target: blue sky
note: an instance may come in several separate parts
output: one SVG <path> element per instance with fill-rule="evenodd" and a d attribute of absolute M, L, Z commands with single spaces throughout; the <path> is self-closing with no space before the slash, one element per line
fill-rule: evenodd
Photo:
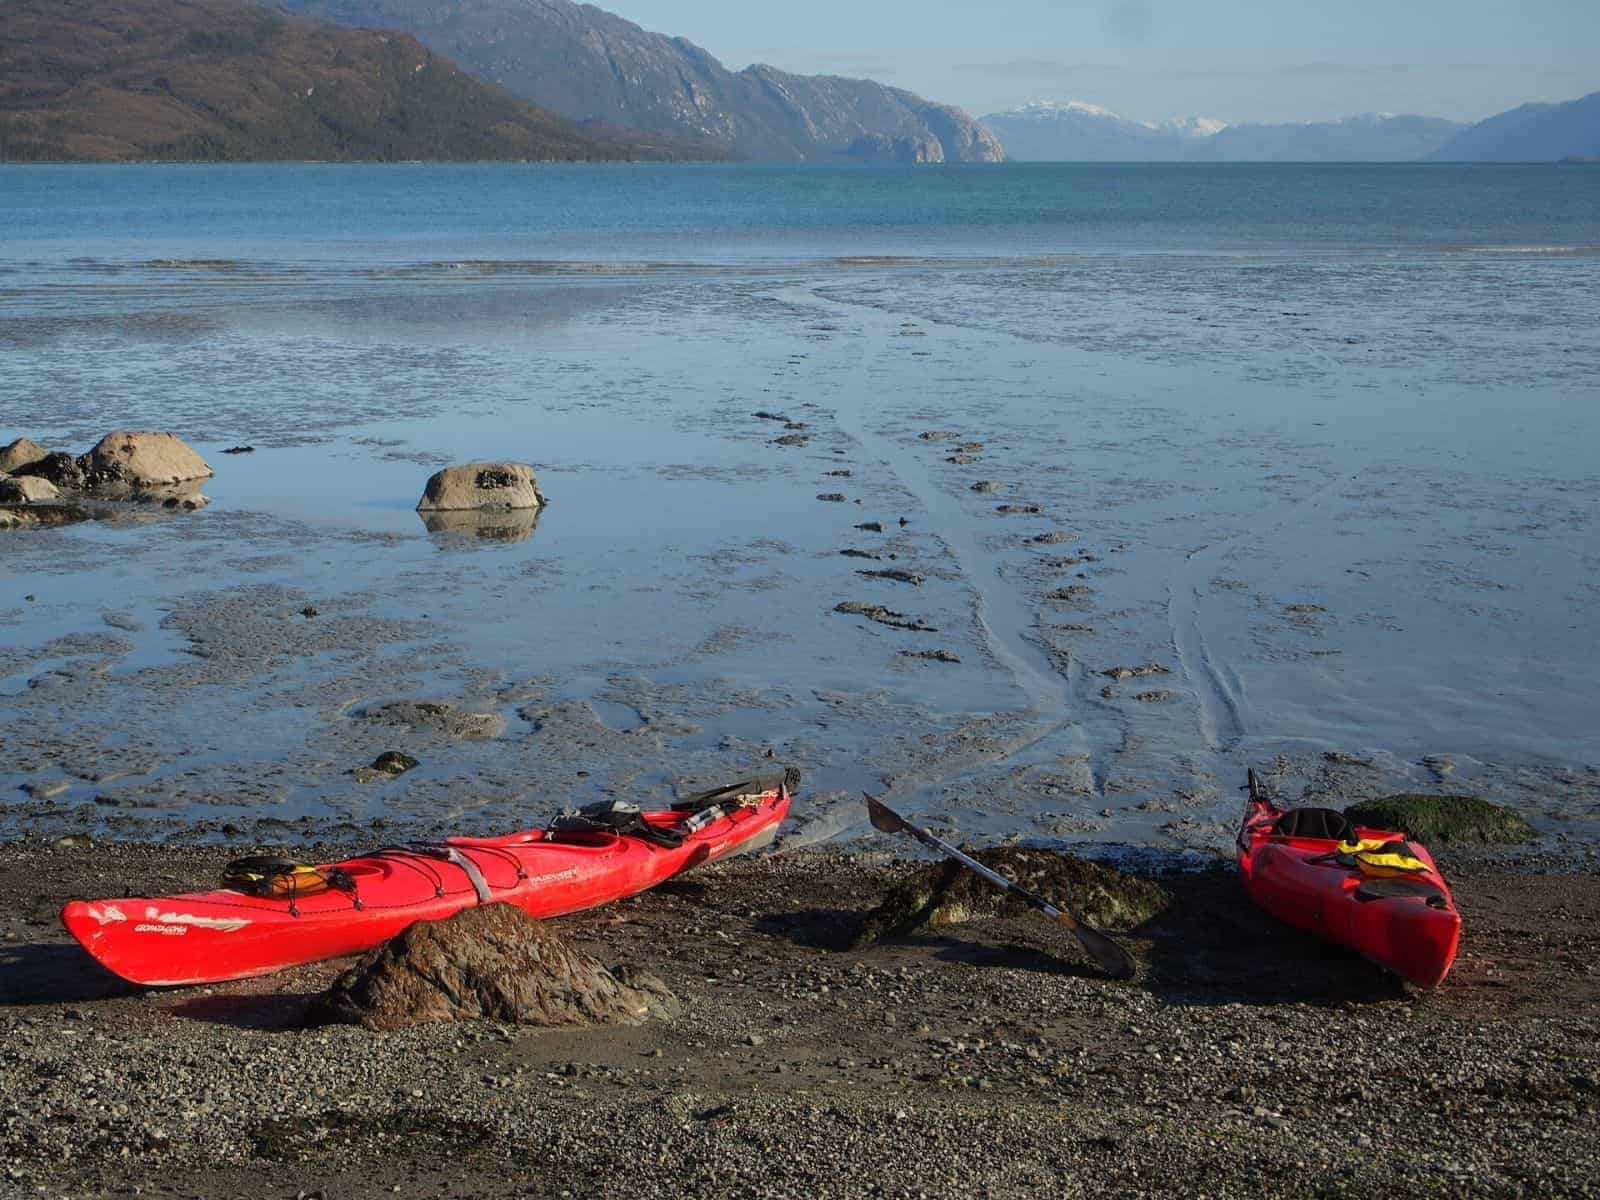
<path fill-rule="evenodd" d="M 780 4 L 733 0 L 599 0 L 600 5 L 656 31 L 690 38 L 736 69 L 760 60 L 790 70 L 867 76 L 968 108 L 978 115 L 1038 98 L 1090 100 L 1142 121 L 1181 115 L 1215 116 L 1229 121 L 1319 120 L 1373 111 L 1411 112 L 1473 121 L 1529 100 L 1563 100 L 1600 90 L 1600 0 L 1215 0 L 1204 4 L 1157 0 L 1004 0 L 984 5 L 949 5 L 930 0 L 819 0 Z"/>

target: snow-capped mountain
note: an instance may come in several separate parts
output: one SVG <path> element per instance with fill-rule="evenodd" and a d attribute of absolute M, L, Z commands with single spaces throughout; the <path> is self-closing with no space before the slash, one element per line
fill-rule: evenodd
<path fill-rule="evenodd" d="M 1213 118 L 1197 116 L 1187 116 L 1166 119 L 1155 126 L 1156 130 L 1187 138 L 1203 138 L 1215 135 L 1228 127 L 1226 122 Z"/>
<path fill-rule="evenodd" d="M 1175 117 L 1155 124 L 1127 119 L 1101 106 L 1077 100 L 1063 101 L 1038 100 L 1008 111 L 985 116 L 981 121 L 999 136 L 1013 161 L 1400 161 L 1418 159 L 1440 147 L 1464 126 L 1443 119 L 1391 114 L 1365 114 L 1337 121 L 1282 124 L 1230 124 L 1214 118 L 1198 116 Z"/>
<path fill-rule="evenodd" d="M 1168 144 L 1190 135 L 1127 119 L 1101 106 L 1077 100 L 1062 101 L 1038 100 L 1004 113 L 991 114 L 981 120 L 1003 140 L 1010 159 L 1040 161 L 1147 161 L 1173 157 Z M 1221 128 L 1223 123 L 1201 118 L 1187 118 L 1197 126 L 1203 123 Z"/>

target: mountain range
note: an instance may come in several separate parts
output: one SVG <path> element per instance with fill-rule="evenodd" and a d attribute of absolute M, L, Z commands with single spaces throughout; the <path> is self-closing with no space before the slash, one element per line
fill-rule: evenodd
<path fill-rule="evenodd" d="M 0 160 L 269 159 L 741 159 L 761 161 L 914 163 L 1028 161 L 1548 161 L 1600 157 L 1600 92 L 1563 104 L 1527 104 L 1469 127 L 1439 118 L 1382 114 L 1291 124 L 1231 124 L 1201 115 L 1139 123 L 1083 101 L 1040 101 L 976 121 L 961 109 L 869 80 L 792 74 L 763 64 L 732 71 L 691 41 L 648 31 L 605 10 L 564 0 L 271 0 L 0 0 Z"/>
<path fill-rule="evenodd" d="M 324 159 L 328 160 L 607 159 L 681 156 L 684 148 L 623 130 L 579 129 L 571 122 L 483 83 L 404 34 L 338 28 L 236 0 L 5 0 L 0 28 L 0 159 L 74 161 L 169 159 L 244 160 Z"/>
<path fill-rule="evenodd" d="M 869 80 L 791 74 L 763 64 L 732 72 L 705 50 L 684 38 L 655 33 L 601 9 L 564 0 L 282 0 L 292 10 L 349 25 L 400 29 L 518 96 L 578 121 L 595 121 L 683 139 L 740 159 L 775 161 L 997 162 L 1006 156 L 997 138 L 962 110 Z"/>
<path fill-rule="evenodd" d="M 1561 104 L 1531 103 L 1487 119 L 1459 133 L 1452 140 L 1428 156 L 1433 161 L 1527 162 L 1600 157 L 1600 91 Z"/>
<path fill-rule="evenodd" d="M 1439 118 L 1369 114 L 1339 121 L 1280 124 L 1229 124 L 1213 118 L 1185 117 L 1154 124 L 1133 121 L 1099 106 L 1077 101 L 1041 101 L 984 117 L 983 122 L 998 133 L 1012 159 L 1027 161 L 1245 161 L 1268 162 L 1410 161 L 1438 151 L 1467 126 Z"/>

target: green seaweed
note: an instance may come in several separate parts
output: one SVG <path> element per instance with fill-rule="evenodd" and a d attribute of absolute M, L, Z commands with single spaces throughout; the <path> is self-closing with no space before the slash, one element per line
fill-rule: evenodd
<path fill-rule="evenodd" d="M 1518 844 L 1533 840 L 1538 834 L 1516 810 L 1471 796 L 1403 793 L 1361 802 L 1348 808 L 1345 813 L 1359 824 L 1371 828 L 1401 830 L 1409 837 L 1425 843 L 1452 844 Z"/>
<path fill-rule="evenodd" d="M 1093 927 L 1110 931 L 1128 931 L 1166 910 L 1171 898 L 1159 885 L 1071 855 L 1038 848 L 1002 847 L 977 852 L 973 858 L 1047 900 L 1069 904 Z M 919 867 L 887 892 L 880 906 L 865 917 L 854 943 L 859 946 L 913 932 L 993 917 L 1018 916 L 1030 911 L 1028 905 L 957 863 L 949 861 Z"/>

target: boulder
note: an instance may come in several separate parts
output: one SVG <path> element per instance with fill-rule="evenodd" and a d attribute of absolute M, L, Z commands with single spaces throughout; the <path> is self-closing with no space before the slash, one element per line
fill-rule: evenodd
<path fill-rule="evenodd" d="M 0 448 L 0 473 L 11 473 L 20 468 L 43 459 L 48 453 L 45 449 L 24 436 Z"/>
<path fill-rule="evenodd" d="M 419 512 L 477 510 L 538 509 L 546 503 L 532 468 L 522 464 L 507 462 L 487 462 L 448 467 L 436 473 L 428 480 L 422 498 L 416 507 Z"/>
<path fill-rule="evenodd" d="M 45 503 L 58 500 L 60 496 L 59 490 L 47 479 L 28 476 L 15 477 L 0 475 L 0 503 L 14 504 L 37 503 Z"/>
<path fill-rule="evenodd" d="M 1109 931 L 1128 931 L 1166 910 L 1171 896 L 1157 884 L 1075 856 L 1038 848 L 1000 847 L 974 853 L 976 860 L 1046 899 L 1069 904 L 1092 926 Z M 991 917 L 1020 916 L 1032 910 L 1026 903 L 955 862 L 946 861 L 921 867 L 887 893 L 881 905 L 866 916 L 855 943 L 863 945 L 886 938 Z"/>
<path fill-rule="evenodd" d="M 120 485 L 135 489 L 160 488 L 210 478 L 215 473 L 195 451 L 175 435 L 169 433 L 118 431 L 107 435 L 80 460 L 89 486 L 95 488 Z"/>
<path fill-rule="evenodd" d="M 1368 828 L 1402 831 L 1409 837 L 1428 845 L 1449 844 L 1516 844 L 1533 840 L 1537 835 L 1532 826 L 1515 810 L 1471 796 L 1403 793 L 1361 802 L 1346 808 L 1346 815 L 1359 824 Z"/>
<path fill-rule="evenodd" d="M 548 1027 L 569 1027 L 602 1024 L 638 1024 L 653 1016 L 670 1018 L 682 1010 L 663 982 L 646 972 L 624 968 L 609 971 L 593 957 L 564 943 L 551 928 L 509 904 L 497 903 L 467 909 L 443 921 L 418 921 L 342 974 L 308 1011 L 307 1024 L 350 1023 L 375 1031 L 388 1031 L 418 1024 L 481 1019 Z"/>

